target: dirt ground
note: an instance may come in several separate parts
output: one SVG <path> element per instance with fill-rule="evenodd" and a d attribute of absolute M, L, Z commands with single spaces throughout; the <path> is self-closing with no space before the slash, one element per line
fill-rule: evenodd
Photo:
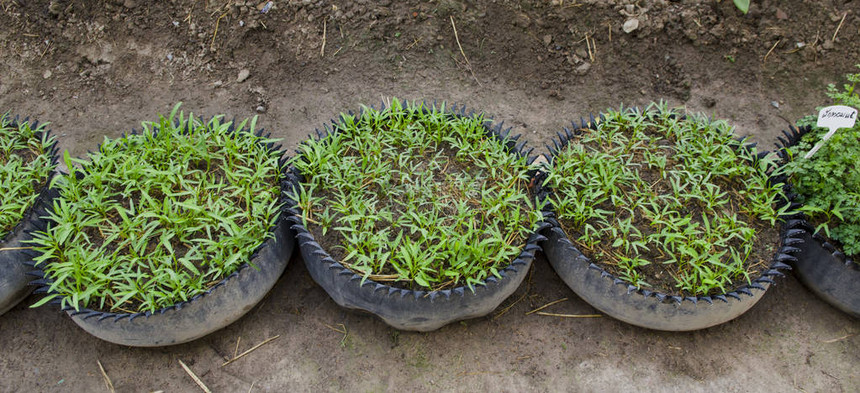
<path fill-rule="evenodd" d="M 433 1 L 301 0 L 256 1 L 0 0 L 0 110 L 51 122 L 62 148 L 81 156 L 107 136 L 115 137 L 183 101 L 184 109 L 204 116 L 253 117 L 290 149 L 336 114 L 392 96 L 465 103 L 511 125 L 543 154 L 545 143 L 570 120 L 610 107 L 641 105 L 661 99 L 732 121 L 740 134 L 749 135 L 769 149 L 789 123 L 825 104 L 824 86 L 838 82 L 860 62 L 860 0 L 753 1 L 749 15 L 742 15 L 729 0 L 618 0 L 437 0 Z M 569 298 L 547 310 L 558 313 L 587 314 L 596 312 L 563 284 L 540 256 L 528 281 L 492 315 L 421 334 L 394 331 L 373 317 L 339 309 L 310 278 L 297 252 L 277 286 L 257 308 L 231 326 L 192 343 L 159 349 L 128 348 L 103 342 L 80 330 L 64 313 L 49 307 L 30 310 L 34 295 L 0 318 L 0 391 L 107 391 L 97 359 L 119 392 L 199 390 L 177 362 L 185 362 L 212 391 L 623 391 L 860 391 L 860 323 L 816 299 L 791 276 L 781 280 L 749 313 L 721 326 L 693 333 L 664 333 L 633 327 L 609 318 L 565 319 L 525 313 L 552 300 Z M 277 338 L 237 362 L 221 367 L 237 348 L 240 352 L 278 334 Z"/>

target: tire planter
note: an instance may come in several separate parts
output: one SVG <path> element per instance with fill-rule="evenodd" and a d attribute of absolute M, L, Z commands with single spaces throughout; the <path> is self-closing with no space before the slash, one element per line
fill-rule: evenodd
<path fill-rule="evenodd" d="M 362 282 L 362 276 L 345 267 L 325 250 L 303 224 L 301 213 L 297 208 L 286 209 L 296 232 L 299 249 L 311 276 L 339 306 L 349 309 L 366 311 L 379 317 L 387 324 L 397 329 L 424 332 L 438 329 L 447 324 L 457 321 L 485 316 L 490 313 L 516 290 L 527 275 L 536 254 L 541 249 L 539 243 L 546 239 L 540 232 L 550 225 L 544 222 L 539 223 L 538 229 L 529 236 L 519 255 L 505 268 L 499 269 L 500 279 L 492 275 L 472 289 L 462 286 L 451 289 L 432 291 L 401 289 L 368 279 Z M 503 130 L 501 124 L 491 129 L 485 122 L 486 134 L 500 141 L 510 136 L 510 128 Z M 518 135 L 508 139 L 507 146 L 512 154 L 529 155 L 530 150 L 524 151 L 525 142 L 517 143 Z M 294 188 L 305 179 L 294 166 L 288 176 Z M 465 106 L 458 110 L 455 105 L 451 110 L 459 116 L 471 116 L 474 112 L 467 113 Z M 326 132 L 316 131 L 316 139 L 322 139 L 332 132 L 326 126 Z M 530 163 L 537 157 L 530 157 Z"/>
<path fill-rule="evenodd" d="M 860 265 L 847 256 L 841 251 L 826 237 L 814 231 L 814 226 L 803 217 L 804 224 L 802 237 L 804 241 L 799 247 L 800 251 L 792 265 L 795 273 L 799 280 L 812 292 L 826 302 L 840 310 L 856 318 L 860 318 Z M 791 127 L 788 132 L 784 132 L 785 138 L 780 138 L 781 148 L 785 149 L 798 143 L 802 137 L 811 131 L 812 127 L 802 127 L 798 129 Z M 782 159 L 788 159 L 785 153 L 781 149 Z"/>
<path fill-rule="evenodd" d="M 32 239 L 31 231 L 45 230 L 46 220 L 41 217 L 45 214 L 41 204 L 43 200 L 49 204 L 52 194 L 45 187 L 36 203 L 37 208 L 29 208 L 19 224 L 5 237 L 0 245 L 4 250 L 0 252 L 0 316 L 26 298 L 35 288 L 27 284 L 33 279 L 27 273 L 33 269 L 27 266 L 26 262 L 32 259 L 34 253 L 26 242 Z"/>
<path fill-rule="evenodd" d="M 768 268 L 757 277 L 751 277 L 751 283 L 743 285 L 725 293 L 712 296 L 678 296 L 639 288 L 615 276 L 593 262 L 577 249 L 554 218 L 550 220 L 554 226 L 547 232 L 547 240 L 541 245 L 549 262 L 562 279 L 576 294 L 595 308 L 611 317 L 630 324 L 650 329 L 668 331 L 688 331 L 702 329 L 724 323 L 741 315 L 755 305 L 774 282 L 773 278 L 785 275 L 780 270 L 791 269 L 787 263 L 795 260 L 794 254 L 800 250 L 795 246 L 803 241 L 803 221 L 795 217 L 787 217 L 780 230 L 780 245 Z M 565 134 L 559 133 L 550 150 L 549 160 L 578 133 L 565 128 Z M 579 128 L 574 121 L 572 129 L 596 128 L 595 118 L 591 115 L 589 123 L 582 119 Z"/>
<path fill-rule="evenodd" d="M 31 232 L 35 230 L 45 230 L 46 220 L 40 217 L 44 216 L 43 203 L 50 203 L 51 194 L 47 185 L 50 180 L 49 178 L 45 186 L 41 189 L 40 194 L 31 207 L 27 209 L 18 225 L 1 240 L 0 245 L 0 275 L 0 315 L 5 313 L 29 295 L 35 289 L 27 284 L 33 279 L 26 274 L 31 270 L 25 263 L 33 257 L 34 253 L 26 242 L 32 239 Z M 50 147 L 51 162 L 54 166 L 57 162 L 56 145 Z M 11 126 L 17 127 L 17 121 L 12 121 Z M 50 131 L 47 131 L 45 136 L 50 137 Z"/>
<path fill-rule="evenodd" d="M 139 312 L 133 313 L 100 311 L 82 307 L 78 309 L 68 306 L 63 309 L 79 327 L 96 337 L 112 343 L 135 347 L 156 347 L 180 344 L 192 341 L 227 326 L 247 313 L 266 296 L 282 275 L 292 254 L 295 243 L 295 235 L 286 219 L 286 213 L 281 209 L 280 216 L 269 231 L 271 236 L 258 246 L 249 257 L 249 263 L 244 263 L 235 271 L 204 292 L 185 301 L 151 312 Z M 39 287 L 34 292 L 50 294 L 49 287 L 52 281 L 45 277 L 45 272 L 37 267 L 30 274 L 41 278 L 30 283 Z M 287 200 L 284 191 L 286 180 L 282 169 L 280 184 L 281 194 L 278 201 L 283 204 Z M 268 144 L 269 149 L 278 150 L 278 146 Z M 51 303 L 60 305 L 60 299 L 53 299 Z M 285 158 L 279 164 L 284 168 Z M 52 207 L 42 206 L 46 210 Z"/>

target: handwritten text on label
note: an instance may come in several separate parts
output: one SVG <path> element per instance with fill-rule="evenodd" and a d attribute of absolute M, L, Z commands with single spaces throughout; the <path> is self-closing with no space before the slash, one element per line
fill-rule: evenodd
<path fill-rule="evenodd" d="M 822 108 L 819 113 L 817 127 L 828 128 L 829 132 L 825 134 L 821 141 L 803 157 L 809 158 L 822 147 L 825 142 L 840 128 L 849 128 L 853 127 L 857 119 L 858 110 L 851 107 L 838 105 Z"/>

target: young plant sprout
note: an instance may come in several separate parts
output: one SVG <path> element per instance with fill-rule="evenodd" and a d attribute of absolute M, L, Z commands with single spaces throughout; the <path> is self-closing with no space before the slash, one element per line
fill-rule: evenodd
<path fill-rule="evenodd" d="M 430 107 L 417 103 L 402 104 L 394 98 L 388 108 L 380 110 L 364 107 L 358 116 L 344 115 L 331 133 L 319 140 L 310 140 L 300 146 L 300 154 L 291 161 L 306 179 L 295 192 L 304 223 L 335 258 L 348 268 L 368 279 L 410 289 L 438 290 L 463 285 L 473 287 L 508 265 L 520 252 L 529 234 L 534 231 L 541 215 L 528 191 L 529 174 L 537 168 L 529 164 L 527 157 L 512 153 L 504 143 L 489 134 L 482 116 L 460 116 L 447 112 L 444 105 Z"/>
<path fill-rule="evenodd" d="M 43 123 L 35 127 L 29 122 L 13 122 L 8 113 L 0 116 L 0 239 L 5 238 L 21 220 L 26 212 L 33 204 L 39 195 L 39 191 L 47 184 L 50 174 L 56 165 L 53 161 L 51 151 L 55 142 L 54 138 L 48 136 L 44 129 L 47 123 Z"/>
<path fill-rule="evenodd" d="M 154 311 L 192 298 L 204 292 L 246 263 L 254 250 L 269 236 L 279 214 L 279 153 L 267 146 L 272 140 L 253 135 L 256 120 L 245 120 L 236 126 L 217 117 L 207 122 L 180 112 L 178 104 L 168 117 L 159 116 L 158 122 L 144 122 L 142 132 L 115 139 L 106 138 L 97 152 L 88 154 L 88 160 L 72 159 L 66 151 L 64 158 L 70 174 L 57 176 L 52 185 L 60 191 L 49 214 L 52 222 L 47 231 L 35 233 L 35 249 L 42 253 L 34 260 L 50 283 L 49 294 L 34 307 L 59 297 L 63 306 L 85 307 L 114 312 L 135 312 Z"/>
<path fill-rule="evenodd" d="M 770 184 L 769 178 L 776 166 L 772 157 L 759 158 L 756 150 L 733 138 L 732 129 L 723 121 L 711 121 L 699 115 L 683 115 L 662 104 L 653 104 L 643 111 L 608 110 L 594 130 L 582 130 L 553 157 L 545 184 L 555 191 L 550 198 L 564 230 L 578 248 L 611 273 L 638 287 L 664 291 L 669 294 L 706 295 L 724 292 L 750 279 L 757 271 L 767 267 L 777 242 L 756 242 L 762 233 L 777 233 L 773 227 L 781 213 L 775 207 L 778 200 L 783 197 L 782 184 Z"/>

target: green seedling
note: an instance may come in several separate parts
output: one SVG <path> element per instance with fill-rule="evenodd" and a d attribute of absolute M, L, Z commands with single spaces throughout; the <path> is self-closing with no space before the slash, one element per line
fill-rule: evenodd
<path fill-rule="evenodd" d="M 168 117 L 160 116 L 158 122 L 142 122 L 142 132 L 117 139 L 105 138 L 97 152 L 88 154 L 87 160 L 71 158 L 67 152 L 63 155 L 70 173 L 55 177 L 53 184 L 60 192 L 49 215 L 52 222 L 47 231 L 35 233 L 34 248 L 42 254 L 34 260 L 51 281 L 49 294 L 33 307 L 60 297 L 63 306 L 125 312 L 154 311 L 192 298 L 210 288 L 249 260 L 251 253 L 268 237 L 279 213 L 279 154 L 265 146 L 274 140 L 254 136 L 255 119 L 242 121 L 232 132 L 230 122 L 223 122 L 220 116 L 206 122 L 180 112 L 178 104 Z"/>
<path fill-rule="evenodd" d="M 47 123 L 43 123 L 34 128 L 30 122 L 13 122 L 8 113 L 0 116 L 0 239 L 5 238 L 21 220 L 26 212 L 33 204 L 38 197 L 40 191 L 47 183 L 50 174 L 56 165 L 52 160 L 51 151 L 55 142 L 54 138 L 48 136 L 44 129 Z"/>
<path fill-rule="evenodd" d="M 498 140 L 488 135 L 482 116 L 462 117 L 451 114 L 445 106 L 427 107 L 418 103 L 402 104 L 394 98 L 388 108 L 380 110 L 365 107 L 359 116 L 343 115 L 334 132 L 319 140 L 310 140 L 300 146 L 300 154 L 290 161 L 308 179 L 298 187 L 296 206 L 300 208 L 306 226 L 320 235 L 329 237 L 335 246 L 328 251 L 344 265 L 368 279 L 414 289 L 437 290 L 461 285 L 474 286 L 490 276 L 495 276 L 518 255 L 529 233 L 535 229 L 541 215 L 527 188 L 530 170 L 537 169 L 526 158 L 512 153 Z"/>
<path fill-rule="evenodd" d="M 757 232 L 775 224 L 782 211 L 775 207 L 782 196 L 782 184 L 771 184 L 768 180 L 776 169 L 774 157 L 757 158 L 757 150 L 742 147 L 746 142 L 734 140 L 731 127 L 721 121 L 712 122 L 700 115 L 684 116 L 662 104 L 653 104 L 643 111 L 609 110 L 594 130 L 585 130 L 557 153 L 551 163 L 545 184 L 555 191 L 550 198 L 564 229 L 581 249 L 617 276 L 638 287 L 656 287 L 647 277 L 671 277 L 675 286 L 665 290 L 679 294 L 704 295 L 724 292 L 734 284 L 748 281 L 751 274 L 764 265 L 767 261 L 751 261 Z"/>

